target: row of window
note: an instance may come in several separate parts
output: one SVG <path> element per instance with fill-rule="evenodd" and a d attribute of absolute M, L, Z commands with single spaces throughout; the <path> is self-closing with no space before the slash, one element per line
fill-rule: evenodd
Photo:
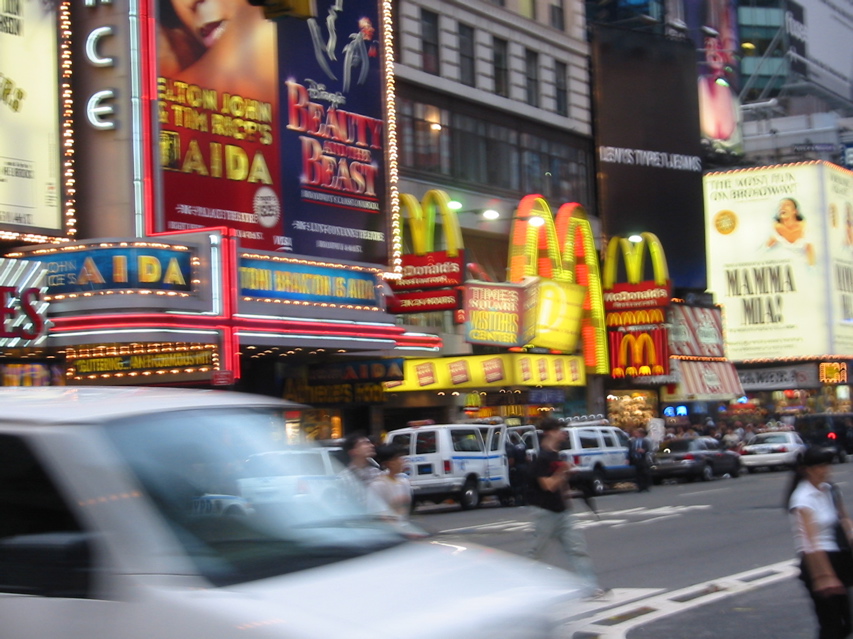
<path fill-rule="evenodd" d="M 438 14 L 421 8 L 421 28 L 422 56 L 421 62 L 423 71 L 440 76 L 440 35 Z M 476 71 L 475 28 L 459 22 L 457 32 L 459 56 L 459 80 L 464 85 L 476 87 L 477 76 Z M 510 88 L 509 41 L 492 36 L 492 66 L 494 82 L 493 87 L 494 94 L 504 97 L 510 97 Z M 525 48 L 525 102 L 534 107 L 540 107 L 540 62 L 538 52 Z M 554 68 L 555 80 L 555 112 L 564 116 L 569 115 L 568 86 L 568 65 L 556 59 Z M 558 5 L 562 23 L 562 2 Z M 535 2 L 530 1 L 531 6 L 535 6 Z"/>
<path fill-rule="evenodd" d="M 496 121 L 483 111 L 475 116 L 400 96 L 398 100 L 398 152 L 402 168 L 434 174 L 473 185 L 524 193 L 541 193 L 554 202 L 577 201 L 591 203 L 592 197 L 589 152 L 560 140 L 524 131 L 522 125 L 508 126 Z"/>

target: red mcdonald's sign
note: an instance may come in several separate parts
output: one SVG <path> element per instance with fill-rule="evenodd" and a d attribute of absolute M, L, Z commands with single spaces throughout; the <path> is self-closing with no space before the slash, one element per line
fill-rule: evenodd
<path fill-rule="evenodd" d="M 647 327 L 640 330 L 609 331 L 612 377 L 616 378 L 664 375 L 669 375 L 669 358 L 667 328 L 661 327 L 651 328 Z"/>

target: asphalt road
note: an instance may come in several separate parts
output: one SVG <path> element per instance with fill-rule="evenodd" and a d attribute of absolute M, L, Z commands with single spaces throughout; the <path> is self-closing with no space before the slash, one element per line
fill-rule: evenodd
<path fill-rule="evenodd" d="M 575 507 L 602 585 L 615 590 L 610 601 L 585 604 L 581 620 L 576 619 L 566 637 L 627 637 L 631 639 L 697 637 L 796 639 L 816 636 L 810 604 L 794 573 L 791 534 L 782 503 L 789 472 L 764 472 L 705 483 L 666 484 L 644 494 L 620 489 L 596 499 L 597 515 L 577 499 Z M 529 508 L 504 508 L 488 501 L 478 510 L 463 512 L 454 505 L 427 506 L 420 508 L 413 518 L 428 530 L 444 538 L 492 547 L 522 555 L 531 530 Z M 853 463 L 833 466 L 833 477 L 853 505 Z M 558 546 L 553 545 L 544 560 L 564 569 L 568 567 Z M 584 630 L 584 622 L 596 622 Z"/>

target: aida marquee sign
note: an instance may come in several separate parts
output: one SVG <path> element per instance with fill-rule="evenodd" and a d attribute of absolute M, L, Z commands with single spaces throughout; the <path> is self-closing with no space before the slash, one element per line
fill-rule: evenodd
<path fill-rule="evenodd" d="M 193 261 L 196 251 L 190 247 L 146 242 L 120 242 L 110 243 L 99 242 L 69 245 L 67 250 L 48 249 L 43 251 L 37 250 L 20 254 L 23 259 L 35 261 L 43 265 L 47 272 L 45 282 L 49 295 L 80 294 L 97 291 L 141 290 L 190 293 L 193 289 Z"/>

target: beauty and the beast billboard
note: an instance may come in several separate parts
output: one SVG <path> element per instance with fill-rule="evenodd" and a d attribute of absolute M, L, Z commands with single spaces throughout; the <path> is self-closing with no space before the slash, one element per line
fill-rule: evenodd
<path fill-rule="evenodd" d="M 701 142 L 697 89 L 696 53 L 692 43 L 619 28 L 596 26 L 593 31 L 592 52 L 594 111 L 596 115 L 595 136 L 600 213 L 608 236 L 629 236 L 641 229 L 655 234 L 666 248 L 674 286 L 705 290 L 704 241 Z"/>
<path fill-rule="evenodd" d="M 156 224 L 160 232 L 220 225 L 234 228 L 244 248 L 275 250 L 329 259 L 388 265 L 385 169 L 384 82 L 378 3 L 372 0 L 317 0 L 317 18 L 265 20 L 262 9 L 242 0 L 215 3 L 186 0 L 159 0 L 159 25 L 157 49 L 162 209 Z"/>

